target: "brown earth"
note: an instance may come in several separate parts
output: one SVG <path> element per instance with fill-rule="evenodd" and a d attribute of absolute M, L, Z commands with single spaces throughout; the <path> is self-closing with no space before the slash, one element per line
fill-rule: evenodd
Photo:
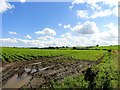
<path fill-rule="evenodd" d="M 102 60 L 104 56 L 103 56 L 96 61 L 92 62 L 94 61 L 88 61 L 76 59 L 70 58 L 65 58 L 61 56 L 62 57 L 50 57 L 52 58 L 44 57 L 39 57 L 34 59 L 36 60 L 26 61 L 22 61 L 11 63 L 7 63 L 3 64 L 2 77 L 2 85 L 4 86 L 8 80 L 14 76 L 14 75 L 18 75 L 19 78 L 21 78 L 24 73 L 26 73 L 29 76 L 31 76 L 30 80 L 24 85 L 21 87 L 31 88 L 35 88 L 48 87 L 52 87 L 51 82 L 51 80 L 57 81 L 58 80 L 62 80 L 64 77 L 69 76 L 81 74 L 81 72 L 89 67 L 91 67 L 93 65 L 99 64 L 101 60 Z M 36 71 L 32 73 L 32 72 L 28 71 L 30 72 L 25 72 L 25 71 L 25 68 L 28 68 L 32 70 L 33 69 L 37 70 Z"/>

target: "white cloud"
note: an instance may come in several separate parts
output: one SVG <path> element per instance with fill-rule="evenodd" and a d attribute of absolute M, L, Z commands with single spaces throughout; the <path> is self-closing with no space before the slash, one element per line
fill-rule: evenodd
<path fill-rule="evenodd" d="M 15 38 L 0 38 L 0 42 L 4 43 L 4 42 L 17 43 L 17 39 Z"/>
<path fill-rule="evenodd" d="M 32 37 L 30 35 L 26 35 L 25 38 L 31 39 Z"/>
<path fill-rule="evenodd" d="M 23 3 L 27 1 L 25 0 L 18 0 Z"/>
<path fill-rule="evenodd" d="M 86 10 L 77 10 L 77 17 L 84 18 L 88 18 L 88 11 Z"/>
<path fill-rule="evenodd" d="M 106 9 L 108 10 L 99 11 L 95 11 L 91 17 L 91 18 L 104 17 L 112 15 L 112 10 L 110 9 Z"/>
<path fill-rule="evenodd" d="M 38 40 L 40 40 L 44 41 L 48 40 L 44 35 L 43 37 L 39 37 Z"/>
<path fill-rule="evenodd" d="M 100 0 L 104 2 L 104 4 L 111 6 L 109 7 L 114 7 L 115 5 L 115 8 L 118 4 L 119 0 Z"/>
<path fill-rule="evenodd" d="M 96 42 L 90 38 L 83 35 L 78 35 L 78 36 L 70 34 L 71 33 L 66 33 L 61 35 L 62 39 L 61 37 L 62 41 L 65 41 L 63 42 L 67 47 L 67 45 L 70 46 L 86 46 L 91 45 L 95 45 L 97 44 L 93 42 Z"/>
<path fill-rule="evenodd" d="M 73 0 L 72 5 L 68 8 L 71 9 L 75 6 L 73 5 L 83 3 L 86 1 L 84 0 Z"/>
<path fill-rule="evenodd" d="M 13 35 L 17 35 L 17 33 L 12 31 L 9 31 L 9 34 Z"/>
<path fill-rule="evenodd" d="M 73 0 L 72 5 L 68 8 L 73 8 L 76 4 L 87 3 L 89 6 L 90 4 L 90 6 L 93 10 L 96 9 L 100 10 L 101 9 L 101 5 L 100 7 L 97 3 L 103 1 L 101 0 Z"/>
<path fill-rule="evenodd" d="M 6 0 L 0 0 L 0 13 L 2 13 L 9 9 L 15 8 L 15 6 L 10 4 L 11 3 L 6 2 Z"/>
<path fill-rule="evenodd" d="M 97 43 L 101 44 L 102 45 L 113 45 L 118 44 L 118 30 L 117 25 L 112 24 L 114 23 L 110 23 L 106 25 L 104 25 L 104 28 L 105 30 L 101 32 L 97 33 L 94 35 L 92 35 L 92 39 L 96 39 Z"/>
<path fill-rule="evenodd" d="M 86 1 L 84 0 L 73 0 L 72 4 L 76 4 L 83 3 Z"/>
<path fill-rule="evenodd" d="M 56 34 L 55 30 L 48 28 L 44 28 L 43 30 L 35 32 L 35 34 L 41 34 L 46 35 L 44 34 L 55 36 L 53 35 L 57 35 Z"/>
<path fill-rule="evenodd" d="M 60 23 L 57 25 L 62 26 L 62 24 Z"/>
<path fill-rule="evenodd" d="M 103 26 L 109 31 L 106 31 L 110 34 L 108 35 L 111 35 L 112 38 L 117 38 L 118 36 L 118 26 L 113 24 L 114 23 L 110 23 L 106 25 Z"/>
<path fill-rule="evenodd" d="M 69 39 L 71 39 L 71 37 L 72 37 L 70 33 L 64 33 L 66 34 L 62 34 L 61 37 Z"/>
<path fill-rule="evenodd" d="M 109 5 L 109 7 L 113 7 L 118 5 L 119 0 L 73 0 L 72 5 L 69 7 L 72 8 L 75 6 L 73 5 L 84 3 L 88 3 L 86 4 L 90 5 L 90 6 L 94 11 L 95 9 L 100 10 L 102 7 L 98 4 L 101 3 L 105 5 Z"/>
<path fill-rule="evenodd" d="M 98 32 L 99 31 L 97 26 L 95 22 L 87 21 L 82 24 L 78 23 L 77 25 L 70 29 L 72 30 L 72 31 L 77 33 L 80 34 L 93 34 Z"/>
<path fill-rule="evenodd" d="M 47 36 L 42 36 L 37 39 L 42 40 L 43 40 L 43 41 L 51 39 L 54 39 L 54 37 L 52 36 L 45 35 Z"/>
<path fill-rule="evenodd" d="M 72 5 L 68 7 L 70 8 L 69 9 L 71 10 L 74 6 Z"/>
<path fill-rule="evenodd" d="M 70 28 L 72 26 L 69 24 L 65 24 L 67 25 L 64 25 L 65 30 L 66 28 Z"/>
<path fill-rule="evenodd" d="M 118 17 L 118 1 L 120 0 L 73 0 L 72 5 L 68 8 L 72 9 L 75 5 L 82 4 L 88 5 L 86 6 L 89 8 L 93 10 L 89 12 L 88 10 L 77 10 L 77 17 L 87 19 L 94 19 L 100 17 L 105 17 L 113 15 L 117 17 Z M 102 5 L 107 5 L 105 6 L 109 8 L 104 9 L 106 8 Z"/>
<path fill-rule="evenodd" d="M 61 37 L 57 38 L 55 38 L 52 36 L 47 35 L 42 37 L 38 38 L 38 40 L 30 40 L 24 39 L 8 38 L 0 38 L 0 42 L 2 42 L 2 45 L 5 46 L 21 46 L 42 47 L 57 46 L 89 46 L 98 44 L 101 45 L 114 45 L 118 44 L 118 32 L 117 25 L 113 24 L 114 23 L 110 23 L 106 25 L 104 25 L 104 28 L 105 30 L 101 32 L 97 31 L 99 32 L 92 34 L 91 33 L 87 36 L 83 34 L 77 35 L 71 32 L 70 34 L 70 32 L 62 34 Z M 83 27 L 82 28 L 88 25 L 89 28 L 87 30 L 91 28 L 94 32 L 97 32 L 93 30 L 92 26 L 95 27 L 97 27 L 95 23 L 94 22 L 86 21 L 86 22 L 82 24 L 82 23 L 80 24 L 79 22 L 79 25 L 84 25 L 79 27 Z M 81 31 L 81 28 L 80 29 Z"/>
<path fill-rule="evenodd" d="M 118 11 L 119 13 L 118 8 L 119 7 L 114 7 L 113 9 L 113 13 L 117 18 L 118 16 Z"/>

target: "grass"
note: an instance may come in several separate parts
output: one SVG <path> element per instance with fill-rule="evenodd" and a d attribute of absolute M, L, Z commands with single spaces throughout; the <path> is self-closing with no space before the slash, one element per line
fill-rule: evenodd
<path fill-rule="evenodd" d="M 103 89 L 109 89 L 120 88 L 119 81 L 120 73 L 118 69 L 118 54 L 111 53 L 113 54 L 107 53 L 101 63 L 92 67 L 92 72 L 94 72 L 98 71 L 98 72 L 94 78 L 94 81 L 89 81 L 85 80 L 85 74 L 83 74 L 76 76 L 71 76 L 65 77 L 63 81 L 61 82 L 57 81 L 53 82 L 55 81 L 52 81 L 52 84 L 55 89 L 60 88 L 75 88 L 73 87 L 78 88 L 87 88 L 91 89 L 91 90 L 96 88 Z M 90 87 L 90 86 L 92 82 L 93 87 Z"/>

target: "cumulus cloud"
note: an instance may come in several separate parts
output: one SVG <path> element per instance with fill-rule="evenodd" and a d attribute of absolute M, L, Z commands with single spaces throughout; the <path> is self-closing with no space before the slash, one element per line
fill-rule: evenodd
<path fill-rule="evenodd" d="M 113 9 L 113 13 L 117 18 L 118 16 L 118 11 L 119 13 L 118 8 L 118 7 L 114 7 Z M 120 9 L 120 8 L 119 8 L 119 9 Z"/>
<path fill-rule="evenodd" d="M 87 36 L 86 36 L 83 34 L 77 35 L 71 32 L 71 33 L 69 32 L 62 34 L 61 37 L 57 38 L 55 38 L 52 36 L 47 35 L 40 37 L 36 40 L 23 39 L 9 38 L 0 38 L 0 42 L 2 42 L 2 45 L 5 46 L 30 46 L 41 47 L 58 46 L 72 46 L 70 47 L 75 46 L 89 46 L 98 44 L 101 45 L 117 45 L 118 43 L 118 32 L 117 25 L 116 25 L 112 23 L 107 23 L 109 24 L 104 25 L 104 29 L 106 30 L 92 34 L 91 33 L 91 31 L 90 32 L 90 34 Z M 92 32 L 97 32 L 95 31 L 94 30 L 94 28 L 91 27 L 97 27 L 98 30 L 98 28 L 94 22 L 86 21 L 86 22 L 82 24 L 83 23 L 79 23 L 78 25 L 78 29 L 80 24 L 80 28 L 80 29 L 78 30 L 82 30 L 82 34 L 84 30 L 83 29 L 81 29 L 81 28 L 86 27 L 88 28 L 86 28 L 88 31 L 91 30 L 93 30 Z M 85 33 L 86 35 L 86 30 Z M 78 32 L 80 31 L 78 31 L 76 31 Z"/>
<path fill-rule="evenodd" d="M 108 35 L 111 35 L 112 38 L 117 38 L 118 36 L 118 26 L 116 25 L 113 24 L 115 23 L 110 23 L 106 25 L 103 26 L 109 31 L 106 31 L 110 34 Z"/>
<path fill-rule="evenodd" d="M 88 11 L 86 10 L 77 10 L 77 17 L 87 19 L 93 18 L 94 19 L 100 17 L 106 17 L 112 15 L 116 16 L 117 18 L 118 14 L 118 7 L 115 7 L 111 9 L 102 10 L 98 11 L 94 11 L 91 15 L 88 15 Z"/>
<path fill-rule="evenodd" d="M 88 11 L 86 10 L 77 10 L 77 17 L 84 18 L 88 18 Z"/>
<path fill-rule="evenodd" d="M 17 33 L 12 31 L 9 31 L 9 34 L 13 35 L 17 35 Z"/>
<path fill-rule="evenodd" d="M 73 36 L 69 33 L 64 33 L 66 34 L 62 34 L 61 37 L 64 38 L 71 39 L 72 37 Z"/>
<path fill-rule="evenodd" d="M 100 0 L 104 3 L 103 4 L 109 5 L 110 7 L 114 7 L 115 5 L 115 8 L 118 4 L 119 0 Z"/>
<path fill-rule="evenodd" d="M 12 5 L 5 0 L 0 0 L 0 13 L 2 13 L 9 9 L 16 8 L 14 7 L 16 6 Z"/>
<path fill-rule="evenodd" d="M 72 4 L 73 5 L 69 7 L 72 8 L 76 5 L 79 4 L 86 4 L 88 8 L 90 8 L 94 11 L 90 13 L 89 14 L 88 16 L 88 11 L 86 10 L 77 10 L 77 17 L 84 18 L 84 19 L 87 18 L 85 19 L 92 18 L 93 19 L 99 17 L 104 17 L 112 15 L 117 16 L 118 16 L 118 0 L 73 0 Z M 103 10 L 103 7 L 101 6 L 106 5 L 110 8 L 109 9 L 107 8 Z"/>
<path fill-rule="evenodd" d="M 45 35 L 47 36 L 42 36 L 37 39 L 42 40 L 43 40 L 43 41 L 51 39 L 54 39 L 54 37 L 52 36 Z"/>
<path fill-rule="evenodd" d="M 97 43 L 101 44 L 102 45 L 114 45 L 112 44 L 117 45 L 118 43 L 118 30 L 117 25 L 113 24 L 114 23 L 110 23 L 106 25 L 104 25 L 104 29 L 106 29 L 104 31 L 97 33 L 94 35 L 92 35 L 92 39 L 96 39 Z"/>
<path fill-rule="evenodd" d="M 71 27 L 71 25 L 69 24 L 65 24 L 67 25 L 64 25 L 65 30 L 66 29 Z"/>
<path fill-rule="evenodd" d="M 112 15 L 112 10 L 110 9 L 106 9 L 108 10 L 99 11 L 95 11 L 91 17 L 91 18 L 104 17 Z"/>
<path fill-rule="evenodd" d="M 73 31 L 74 32 L 75 32 L 79 34 L 93 34 L 98 32 L 99 31 L 97 26 L 95 22 L 89 21 L 87 21 L 82 24 L 78 23 L 77 25 L 70 29 Z"/>
<path fill-rule="evenodd" d="M 15 38 L 0 38 L 0 42 L 4 43 L 4 42 L 17 43 L 17 39 Z"/>
<path fill-rule="evenodd" d="M 60 23 L 57 25 L 62 26 L 62 24 Z"/>
<path fill-rule="evenodd" d="M 26 35 L 25 38 L 31 39 L 32 37 L 30 35 Z"/>
<path fill-rule="evenodd" d="M 48 28 L 44 28 L 43 30 L 35 32 L 35 34 L 41 34 L 46 35 L 44 34 L 55 36 L 53 35 L 57 35 L 56 34 L 55 30 Z"/>
<path fill-rule="evenodd" d="M 84 3 L 88 3 L 86 4 L 90 5 L 90 7 L 94 10 L 95 9 L 100 10 L 102 7 L 98 4 L 101 3 L 105 5 L 109 5 L 109 7 L 113 7 L 117 6 L 117 5 L 119 1 L 120 0 L 73 0 L 72 5 L 69 7 L 72 8 L 75 6 L 73 5 Z"/>
<path fill-rule="evenodd" d="M 27 1 L 25 0 L 18 0 L 23 3 Z"/>

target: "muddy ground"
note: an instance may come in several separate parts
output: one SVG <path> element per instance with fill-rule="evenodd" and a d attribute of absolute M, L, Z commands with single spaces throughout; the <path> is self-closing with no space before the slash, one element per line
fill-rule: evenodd
<path fill-rule="evenodd" d="M 3 88 L 19 88 L 23 87 L 28 88 L 39 88 L 48 87 L 48 88 L 52 87 L 51 82 L 51 80 L 58 81 L 62 81 L 63 78 L 67 76 L 69 76 L 81 74 L 81 72 L 87 68 L 87 67 L 91 67 L 93 65 L 100 64 L 98 63 L 102 60 L 103 56 L 97 61 L 88 61 L 76 59 L 70 58 L 65 58 L 61 56 L 59 57 L 40 57 L 33 59 L 35 60 L 27 61 L 22 61 L 11 63 L 3 63 L 2 70 L 2 84 Z"/>

